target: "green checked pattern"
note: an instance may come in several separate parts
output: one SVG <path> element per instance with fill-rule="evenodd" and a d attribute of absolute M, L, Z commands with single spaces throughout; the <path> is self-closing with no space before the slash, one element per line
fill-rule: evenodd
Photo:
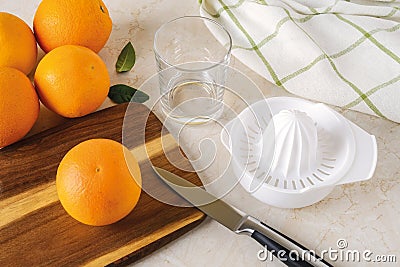
<path fill-rule="evenodd" d="M 400 123 L 400 1 L 385 2 L 368 0 L 355 3 L 343 0 L 308 0 L 306 5 L 295 0 L 202 0 L 200 14 L 217 20 L 227 28 L 233 39 L 233 55 L 267 79 L 293 93 L 303 97 L 379 116 L 380 116 Z"/>

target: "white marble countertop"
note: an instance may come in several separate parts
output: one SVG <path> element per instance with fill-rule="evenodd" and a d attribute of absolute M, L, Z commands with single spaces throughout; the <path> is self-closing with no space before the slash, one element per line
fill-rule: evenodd
<path fill-rule="evenodd" d="M 378 163 L 374 177 L 369 181 L 341 186 L 337 186 L 327 198 L 317 204 L 301 209 L 282 209 L 271 207 L 252 198 L 238 185 L 223 199 L 244 211 L 255 216 L 309 248 L 319 251 L 330 248 L 337 249 L 337 239 L 347 240 L 349 250 L 371 251 L 374 255 L 396 255 L 398 263 L 386 263 L 382 266 L 398 266 L 400 261 L 400 130 L 400 125 L 386 120 L 351 111 L 339 111 L 346 117 L 356 123 L 370 133 L 376 136 L 378 144 Z M 111 77 L 111 84 L 124 83 L 139 88 L 146 79 L 155 74 L 155 62 L 152 49 L 153 36 L 156 29 L 163 23 L 173 18 L 185 15 L 198 15 L 199 6 L 197 1 L 162 0 L 138 1 L 105 0 L 113 21 L 113 30 L 107 45 L 99 54 L 107 64 Z M 261 247 L 249 237 L 235 235 L 217 223 L 208 219 L 197 228 L 136 263 L 136 266 L 282 266 L 279 262 L 263 262 L 257 259 L 257 254 Z M 15 14 L 31 25 L 39 0 L 15 0 L 0 2 L 0 10 Z M 115 74 L 114 65 L 120 50 L 130 39 L 136 50 L 137 60 L 134 69 L 128 74 Z M 288 95 L 288 93 L 270 83 L 233 58 L 230 66 L 240 70 L 256 83 L 266 97 Z M 184 142 L 189 154 L 197 155 L 197 141 L 203 137 L 218 138 L 219 130 L 195 131 L 189 128 L 180 141 Z M 42 108 L 39 119 L 31 134 L 61 123 L 64 119 Z M 211 169 L 199 173 L 203 181 L 209 181 L 221 167 L 216 163 Z M 366 261 L 358 262 L 335 261 L 334 266 L 366 266 Z M 217 162 L 224 162 L 229 154 L 217 154 Z M 112 105 L 108 98 L 101 108 Z M 377 263 L 368 263 L 371 267 Z"/>

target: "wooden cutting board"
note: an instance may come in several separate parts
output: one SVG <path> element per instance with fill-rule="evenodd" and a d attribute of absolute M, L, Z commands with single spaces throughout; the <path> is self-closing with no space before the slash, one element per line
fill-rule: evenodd
<path fill-rule="evenodd" d="M 110 265 L 112 266 L 127 265 L 147 255 L 195 227 L 205 218 L 204 214 L 194 208 L 183 208 L 162 203 L 143 191 L 135 209 L 124 219 L 112 225 L 100 227 L 87 226 L 76 221 L 65 212 L 58 199 L 55 184 L 56 171 L 60 161 L 67 151 L 80 142 L 93 138 L 108 138 L 121 142 L 123 121 L 125 114 L 124 143 L 135 155 L 139 161 L 143 182 L 143 187 L 153 189 L 166 200 L 177 203 L 185 202 L 160 181 L 151 168 L 151 164 L 162 167 L 182 176 L 200 186 L 201 182 L 195 172 L 179 170 L 170 163 L 171 159 L 188 170 L 193 170 L 189 162 L 182 154 L 178 146 L 167 131 L 162 131 L 162 124 L 144 105 L 132 103 L 127 110 L 127 104 L 118 105 L 81 118 L 71 119 L 64 124 L 30 137 L 15 144 L 0 150 L 0 266 L 75 266 L 79 265 L 100 266 Z"/>

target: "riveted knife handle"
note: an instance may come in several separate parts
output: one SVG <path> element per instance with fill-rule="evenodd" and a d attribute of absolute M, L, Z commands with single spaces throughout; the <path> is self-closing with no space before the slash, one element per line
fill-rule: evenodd
<path fill-rule="evenodd" d="M 243 221 L 236 231 L 236 233 L 249 235 L 275 256 L 288 266 L 308 266 L 329 267 L 333 267 L 333 266 L 305 247 L 297 242 L 276 230 L 255 218 L 248 215 Z"/>
<path fill-rule="evenodd" d="M 305 261 L 301 260 L 291 259 L 289 256 L 290 251 L 271 239 L 265 236 L 261 233 L 255 230 L 251 236 L 254 239 L 281 261 L 288 266 L 293 267 L 310 267 L 314 266 Z"/>

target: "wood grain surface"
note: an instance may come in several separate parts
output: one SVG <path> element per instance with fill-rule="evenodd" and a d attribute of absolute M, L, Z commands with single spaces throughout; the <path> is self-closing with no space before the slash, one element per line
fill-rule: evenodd
<path fill-rule="evenodd" d="M 15 144 L 0 150 L 0 266 L 119 266 L 134 262 L 187 232 L 196 226 L 205 218 L 204 214 L 194 208 L 185 208 L 168 205 L 155 199 L 145 192 L 142 192 L 138 205 L 127 217 L 114 224 L 101 227 L 94 227 L 81 224 L 68 215 L 59 202 L 55 186 L 55 177 L 58 164 L 67 151 L 80 142 L 93 138 L 109 138 L 125 144 L 139 160 L 143 181 L 143 188 L 147 189 L 172 203 L 186 203 L 163 183 L 152 170 L 151 165 L 162 167 L 182 176 L 200 186 L 201 182 L 195 172 L 179 170 L 170 163 L 171 159 L 189 170 L 193 170 L 189 162 L 184 156 L 168 131 L 161 131 L 162 123 L 144 105 L 131 103 L 127 110 L 128 104 L 118 105 L 81 118 L 69 120 L 65 124 L 30 137 Z M 168 160 L 164 152 L 168 150 Z"/>

